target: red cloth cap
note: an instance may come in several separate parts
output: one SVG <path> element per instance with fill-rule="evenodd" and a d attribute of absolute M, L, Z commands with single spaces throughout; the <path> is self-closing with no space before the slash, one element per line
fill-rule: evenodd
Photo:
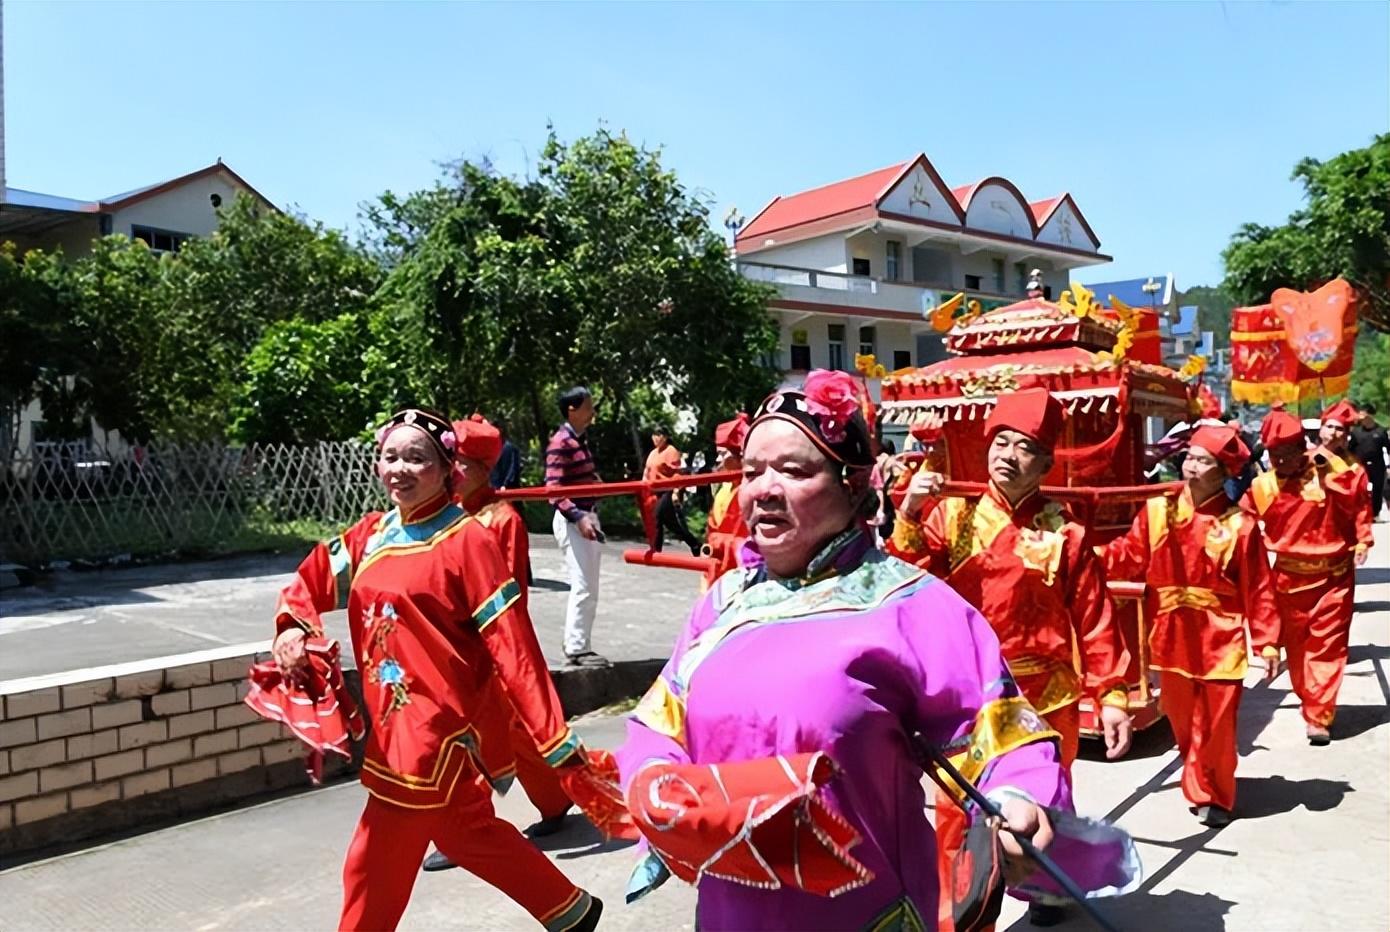
<path fill-rule="evenodd" d="M 1281 409 L 1274 409 L 1266 416 L 1261 427 L 1261 442 L 1269 449 L 1293 443 L 1304 443 L 1304 434 L 1302 424 L 1298 418 Z"/>
<path fill-rule="evenodd" d="M 1359 413 L 1354 406 L 1344 399 L 1338 402 L 1323 412 L 1321 419 L 1323 423 L 1334 421 L 1349 427 L 1360 419 Z"/>
<path fill-rule="evenodd" d="M 1029 389 L 999 396 L 998 400 L 985 425 L 985 437 L 992 437 L 995 432 L 1004 429 L 1012 430 L 1024 434 L 1049 451 L 1054 449 L 1060 436 L 1065 417 L 1063 405 L 1045 389 Z"/>
<path fill-rule="evenodd" d="M 1250 460 L 1250 452 L 1236 431 L 1226 426 L 1202 426 L 1193 433 L 1190 439 L 1190 446 L 1202 448 L 1212 454 L 1219 462 L 1229 477 L 1238 475 Z"/>
<path fill-rule="evenodd" d="M 469 419 L 452 422 L 457 439 L 456 458 L 469 459 L 480 461 L 490 469 L 495 466 L 501 455 L 503 439 L 499 430 L 481 415 L 475 413 Z"/>
<path fill-rule="evenodd" d="M 741 452 L 750 421 L 746 413 L 740 412 L 735 419 L 720 423 L 715 430 L 715 445 L 736 453 Z"/>

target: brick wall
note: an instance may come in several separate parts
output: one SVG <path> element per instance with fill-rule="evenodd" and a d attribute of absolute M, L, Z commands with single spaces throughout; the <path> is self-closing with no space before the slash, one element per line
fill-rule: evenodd
<path fill-rule="evenodd" d="M 279 724 L 261 719 L 243 703 L 249 666 L 269 657 L 262 642 L 131 663 L 0 683 L 0 868 L 18 855 L 156 826 L 174 819 L 189 817 L 273 791 L 310 785 L 303 766 L 304 746 Z M 619 662 L 608 668 L 563 668 L 550 671 L 567 715 L 575 716 L 643 694 L 661 668 L 662 660 Z M 325 780 L 353 771 L 353 764 L 331 755 L 325 763 Z M 356 670 L 344 669 L 349 686 L 356 689 Z"/>
<path fill-rule="evenodd" d="M 0 860 L 34 848 L 137 828 L 154 822 L 198 813 L 251 795 L 308 783 L 302 764 L 305 748 L 279 724 L 262 720 L 243 703 L 248 666 L 266 657 L 259 643 L 0 684 Z"/>

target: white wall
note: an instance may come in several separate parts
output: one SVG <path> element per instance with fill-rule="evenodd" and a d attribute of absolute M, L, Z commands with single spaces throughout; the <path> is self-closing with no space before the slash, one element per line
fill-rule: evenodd
<path fill-rule="evenodd" d="M 744 261 L 844 273 L 848 271 L 846 240 L 843 233 L 835 233 L 760 250 L 740 257 Z"/>
<path fill-rule="evenodd" d="M 922 166 L 918 165 L 892 189 L 880 204 L 880 210 L 958 226 L 960 221 L 952 205 L 954 196 L 948 191 L 942 191 Z"/>
<path fill-rule="evenodd" d="M 220 195 L 224 207 L 230 206 L 238 192 L 245 191 L 224 174 L 215 174 L 196 179 L 178 187 L 114 212 L 112 216 L 112 232 L 129 236 L 133 226 L 144 226 L 166 231 L 202 236 L 212 233 L 218 227 L 215 211 L 210 199 L 212 194 Z"/>
<path fill-rule="evenodd" d="M 1099 244 L 1092 239 L 1077 217 L 1070 200 L 1064 199 L 1061 205 L 1057 207 L 1045 225 L 1039 232 L 1037 241 L 1081 250 L 1094 251 L 1099 250 Z"/>
<path fill-rule="evenodd" d="M 996 182 L 990 182 L 977 189 L 971 198 L 966 218 L 966 227 L 998 233 L 1028 240 L 1033 238 L 1032 224 L 1027 205 L 1021 203 L 1012 191 Z"/>

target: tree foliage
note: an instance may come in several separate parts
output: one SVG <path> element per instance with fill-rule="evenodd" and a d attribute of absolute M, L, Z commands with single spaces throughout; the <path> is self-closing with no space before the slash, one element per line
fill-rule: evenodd
<path fill-rule="evenodd" d="M 1223 254 L 1226 270 L 1225 286 L 1240 304 L 1265 303 L 1275 288 L 1290 287 L 1308 290 L 1340 275 L 1358 289 L 1363 298 L 1358 311 L 1362 320 L 1383 331 L 1390 331 L 1390 134 L 1380 134 L 1368 147 L 1343 153 L 1324 163 L 1308 157 L 1297 163 L 1291 176 L 1303 184 L 1308 204 L 1291 215 L 1285 225 L 1274 227 L 1246 223 L 1233 237 Z"/>

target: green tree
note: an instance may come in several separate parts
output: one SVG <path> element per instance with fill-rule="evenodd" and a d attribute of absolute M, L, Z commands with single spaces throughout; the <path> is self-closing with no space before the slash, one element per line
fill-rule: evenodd
<path fill-rule="evenodd" d="M 660 155 L 603 131 L 564 145 L 551 132 L 534 179 L 503 178 L 486 164 L 460 163 L 433 189 L 402 199 L 389 195 L 366 216 L 377 226 L 376 246 L 393 266 L 381 299 L 396 338 L 409 350 L 409 385 L 417 398 L 463 414 L 475 408 L 508 419 L 515 437 L 542 441 L 559 418 L 552 401 L 558 389 L 583 382 L 597 390 L 603 409 L 594 437 L 607 474 L 634 471 L 640 461 L 643 414 L 655 404 L 693 409 L 706 428 L 769 390 L 776 374 L 759 363 L 776 345 L 776 329 L 766 310 L 767 290 L 738 276 L 702 202 L 688 193 L 660 162 Z M 642 387 L 660 396 L 650 403 L 633 400 Z"/>
<path fill-rule="evenodd" d="M 1241 305 L 1267 302 L 1273 290 L 1282 286 L 1308 290 L 1340 275 L 1358 289 L 1363 297 L 1359 309 L 1361 320 L 1383 331 L 1390 331 L 1390 134 L 1380 134 L 1368 147 L 1343 153 L 1324 163 L 1308 157 L 1297 163 L 1291 176 L 1303 184 L 1308 204 L 1289 216 L 1288 222 L 1278 228 L 1246 223 L 1233 237 L 1223 254 L 1226 272 L 1225 287 Z"/>
<path fill-rule="evenodd" d="M 1223 285 L 1213 286 L 1196 286 L 1180 293 L 1178 297 L 1178 305 L 1183 306 L 1195 305 L 1198 309 L 1198 323 L 1201 330 L 1215 334 L 1214 345 L 1218 347 L 1230 346 L 1231 311 L 1237 304 Z"/>
<path fill-rule="evenodd" d="M 14 244 L 6 242 L 0 245 L 0 360 L 0 452 L 14 447 L 22 413 L 30 403 L 51 392 L 55 375 L 68 362 L 73 342 L 69 335 L 70 306 L 60 285 L 62 268 L 60 260 L 43 253 L 31 252 L 22 259 L 17 256 Z"/>

